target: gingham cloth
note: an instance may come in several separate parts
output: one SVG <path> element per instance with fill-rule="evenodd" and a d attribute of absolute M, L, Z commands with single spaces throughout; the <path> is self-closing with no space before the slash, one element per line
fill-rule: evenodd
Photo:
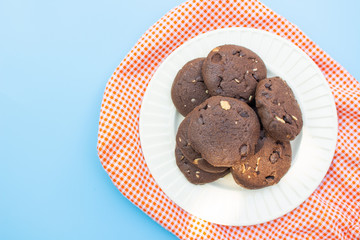
<path fill-rule="evenodd" d="M 98 154 L 103 166 L 118 189 L 131 201 L 152 218 L 181 239 L 324 239 L 360 239 L 360 129 L 360 84 L 341 66 L 322 50 L 294 25 L 256 0 L 191 0 L 173 9 L 152 26 L 141 38 L 116 69 L 106 87 L 101 108 L 98 137 Z M 326 78 L 334 96 L 337 108 L 339 131 L 336 151 L 330 168 L 321 184 L 307 200 L 291 212 L 275 220 L 266 223 L 244 227 L 223 226 L 204 221 L 186 212 L 169 199 L 155 182 L 145 162 L 142 154 L 139 136 L 139 113 L 143 97 L 148 84 L 159 65 L 169 54 L 186 41 L 202 33 L 221 28 L 239 26 L 257 28 L 274 33 L 291 41 L 303 50 L 318 66 Z"/>

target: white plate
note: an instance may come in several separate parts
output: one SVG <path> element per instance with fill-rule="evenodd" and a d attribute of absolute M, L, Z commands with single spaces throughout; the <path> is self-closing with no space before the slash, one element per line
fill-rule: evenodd
<path fill-rule="evenodd" d="M 333 97 L 325 79 L 320 70 L 306 54 L 289 41 L 269 32 L 248 28 L 228 28 L 205 33 L 186 42 L 169 55 L 157 70 L 149 84 L 143 100 L 140 116 L 140 135 L 142 150 L 149 169 L 158 184 L 168 197 L 186 211 L 204 220 L 220 224 L 241 226 L 261 223 L 275 219 L 289 212 L 306 200 L 322 181 L 331 163 L 336 145 L 337 135 L 337 115 Z M 279 76 L 286 80 L 288 84 L 292 89 L 303 113 L 303 130 L 297 138 L 291 142 L 293 153 L 292 165 L 287 174 L 276 185 L 257 190 L 247 190 L 235 184 L 230 174 L 215 182 L 199 186 L 189 183 L 177 168 L 174 155 L 176 131 L 183 118 L 176 110 L 172 102 L 170 91 L 174 77 L 185 63 L 195 58 L 204 57 L 215 47 L 224 44 L 235 44 L 247 47 L 257 53 L 264 61 L 268 70 L 268 76 Z"/>

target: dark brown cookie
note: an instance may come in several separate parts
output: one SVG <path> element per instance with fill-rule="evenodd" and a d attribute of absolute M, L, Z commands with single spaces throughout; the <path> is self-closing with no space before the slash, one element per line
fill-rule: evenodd
<path fill-rule="evenodd" d="M 301 131 L 303 124 L 301 111 L 292 91 L 285 81 L 278 77 L 271 78 L 268 78 L 260 81 L 257 87 L 255 97 L 257 110 L 263 126 L 266 131 L 274 138 L 279 140 L 286 141 L 293 140 Z"/>
<path fill-rule="evenodd" d="M 260 125 L 257 117 L 254 111 L 245 103 L 237 99 L 219 96 L 215 96 L 208 99 L 193 110 L 190 114 L 190 123 L 188 132 L 188 136 L 192 146 L 197 152 L 201 153 L 202 157 L 208 161 L 211 165 L 219 167 L 230 167 L 242 159 L 254 154 L 255 145 L 259 137 Z"/>
<path fill-rule="evenodd" d="M 210 97 L 209 93 L 203 80 L 201 70 L 205 58 L 197 58 L 185 64 L 179 72 L 178 72 L 172 85 L 171 94 L 172 100 L 175 106 L 180 113 L 185 116 L 206 99 Z"/>
<path fill-rule="evenodd" d="M 183 154 L 188 160 L 199 168 L 207 172 L 214 173 L 220 173 L 225 171 L 229 168 L 223 167 L 217 167 L 213 166 L 206 161 L 206 160 L 202 158 L 201 154 L 195 151 L 192 147 L 190 142 L 188 138 L 188 129 L 190 122 L 190 113 L 181 123 L 178 129 L 178 131 L 176 137 L 176 143 L 180 150 Z"/>
<path fill-rule="evenodd" d="M 237 98 L 247 102 L 251 101 L 254 97 L 256 87 L 259 80 L 266 78 L 267 71 L 265 65 L 259 56 L 247 48 L 235 45 L 224 45 L 215 48 L 210 52 L 204 62 L 202 70 L 203 77 L 210 94 L 214 96 L 218 95 Z"/>
<path fill-rule="evenodd" d="M 218 179 L 223 177 L 228 174 L 230 170 L 228 168 L 227 170 L 220 173 L 211 173 L 204 171 L 191 163 L 187 158 L 183 155 L 178 147 L 176 147 L 175 151 L 176 163 L 178 167 L 185 177 L 186 177 L 188 181 L 194 184 L 203 184 L 212 182 L 217 180 Z"/>
<path fill-rule="evenodd" d="M 260 137 L 256 148 L 259 151 L 244 161 L 239 162 L 231 168 L 232 175 L 236 183 L 246 188 L 253 189 L 257 189 L 276 184 L 287 172 L 291 165 L 291 144 L 287 141 L 281 141 L 273 139 L 267 134 Z"/>

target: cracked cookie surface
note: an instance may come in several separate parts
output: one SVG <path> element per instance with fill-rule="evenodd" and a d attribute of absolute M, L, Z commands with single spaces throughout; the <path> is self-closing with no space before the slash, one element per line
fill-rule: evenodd
<path fill-rule="evenodd" d="M 204 62 L 202 69 L 203 78 L 209 92 L 212 96 L 220 95 L 240 99 L 246 102 L 250 102 L 253 98 L 258 81 L 265 78 L 267 71 L 264 63 L 258 55 L 247 48 L 235 45 L 223 45 L 213 49 L 208 55 Z"/>
<path fill-rule="evenodd" d="M 234 98 L 219 96 L 215 96 L 208 99 L 203 103 L 196 107 L 190 114 L 190 122 L 188 132 L 189 139 L 194 150 L 200 153 L 211 165 L 219 167 L 229 167 L 253 154 L 255 150 L 255 146 L 259 137 L 260 129 L 260 124 L 255 112 L 246 103 Z"/>
<path fill-rule="evenodd" d="M 172 100 L 177 110 L 184 116 L 185 116 L 206 99 L 210 97 L 209 93 L 204 82 L 201 71 L 204 60 L 204 58 L 198 58 L 187 62 L 177 74 L 172 85 L 171 94 Z"/>

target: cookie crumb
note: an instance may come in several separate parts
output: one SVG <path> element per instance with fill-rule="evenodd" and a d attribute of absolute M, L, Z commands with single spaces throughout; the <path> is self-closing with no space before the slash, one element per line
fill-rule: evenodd
<path fill-rule="evenodd" d="M 219 50 L 219 48 L 217 47 L 213 49 L 212 52 L 218 52 Z"/>
<path fill-rule="evenodd" d="M 231 107 L 228 101 L 220 101 L 220 103 L 221 107 L 225 110 L 229 110 Z"/>

